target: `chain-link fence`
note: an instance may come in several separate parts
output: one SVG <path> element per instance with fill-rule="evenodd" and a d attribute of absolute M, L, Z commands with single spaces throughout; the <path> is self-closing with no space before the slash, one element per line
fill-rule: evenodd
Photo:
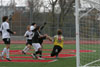
<path fill-rule="evenodd" d="M 45 9 L 41 9 L 40 7 L 42 4 L 40 6 L 40 2 L 39 0 L 35 1 L 36 0 L 31 0 L 33 3 L 27 1 L 27 3 L 30 5 L 26 6 L 15 6 L 15 2 L 18 2 L 15 0 L 9 0 L 8 3 L 10 4 L 6 5 L 3 5 L 3 1 L 4 1 L 6 0 L 1 0 L 0 11 L 0 25 L 2 22 L 2 16 L 6 16 L 5 15 L 9 16 L 9 21 L 11 29 L 12 30 L 17 32 L 17 34 L 13 36 L 17 36 L 13 39 L 23 40 L 24 39 L 23 36 L 26 30 L 27 30 L 27 26 L 34 22 L 38 25 L 40 26 L 44 24 L 44 22 L 47 22 L 47 24 L 45 28 L 43 29 L 42 33 L 47 34 L 51 36 L 57 35 L 56 34 L 58 27 L 62 29 L 63 33 L 63 35 L 67 38 L 75 38 L 75 21 L 74 12 L 73 8 L 68 9 L 71 11 L 67 11 L 67 14 L 65 15 L 62 14 L 64 13 L 57 14 L 55 13 L 54 15 L 52 11 L 48 11 L 47 8 L 48 7 L 43 7 L 43 6 L 41 7 Z M 37 5 L 39 5 L 35 7 L 34 4 Z M 71 7 L 70 5 L 72 4 L 69 4 L 69 7 Z M 67 5 L 68 7 L 68 4 Z"/>

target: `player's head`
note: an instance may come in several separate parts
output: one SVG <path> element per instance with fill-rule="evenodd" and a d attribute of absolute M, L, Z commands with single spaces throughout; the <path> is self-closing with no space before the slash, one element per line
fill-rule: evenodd
<path fill-rule="evenodd" d="M 62 30 L 60 29 L 58 29 L 57 32 L 58 35 L 62 35 Z"/>
<path fill-rule="evenodd" d="M 7 21 L 8 23 L 8 16 L 3 16 L 2 21 L 5 22 Z"/>
<path fill-rule="evenodd" d="M 40 26 L 38 26 L 34 29 L 40 31 Z"/>
<path fill-rule="evenodd" d="M 30 25 L 28 25 L 27 28 L 27 30 L 30 30 Z"/>
<path fill-rule="evenodd" d="M 35 27 L 37 26 L 36 23 L 32 23 L 31 25 Z"/>

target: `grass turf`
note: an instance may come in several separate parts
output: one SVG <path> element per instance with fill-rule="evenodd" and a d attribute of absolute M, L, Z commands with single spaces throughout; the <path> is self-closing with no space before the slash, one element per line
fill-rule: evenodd
<path fill-rule="evenodd" d="M 32 62 L 0 62 L 0 67 L 29 67 L 27 66 L 32 67 L 56 67 L 54 66 L 58 67 L 62 67 L 60 66 L 65 67 L 76 67 L 76 57 L 71 57 L 69 58 L 59 58 L 58 61 L 50 63 L 46 63 Z M 10 50 L 22 50 L 23 49 L 25 45 L 19 44 L 14 44 L 16 45 L 12 44 Z M 75 51 L 75 45 L 64 45 L 64 49 L 74 49 Z M 43 49 L 52 49 L 53 47 L 53 45 L 49 45 L 51 44 L 47 45 L 44 45 Z M 0 51 L 2 51 L 5 46 L 6 45 L 0 45 Z M 43 51 L 43 53 L 52 53 L 49 51 Z M 30 56 L 28 55 L 20 55 L 21 56 Z M 32 51 L 28 51 L 31 53 L 32 53 Z M 72 53 L 70 54 L 74 54 L 76 53 Z M 14 55 L 12 55 L 12 56 L 16 56 Z M 50 59 L 50 58 L 49 57 L 49 59 Z M 10 55 L 10 56 L 11 56 L 11 55 Z M 18 56 L 19 56 L 19 55 L 18 55 Z"/>

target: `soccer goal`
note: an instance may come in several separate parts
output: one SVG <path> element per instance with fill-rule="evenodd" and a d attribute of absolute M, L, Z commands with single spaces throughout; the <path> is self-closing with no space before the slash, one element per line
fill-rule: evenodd
<path fill-rule="evenodd" d="M 77 52 L 76 50 L 77 63 L 77 67 L 100 67 L 100 0 L 76 0 L 76 15 L 75 13 L 76 19 L 76 48 Z"/>

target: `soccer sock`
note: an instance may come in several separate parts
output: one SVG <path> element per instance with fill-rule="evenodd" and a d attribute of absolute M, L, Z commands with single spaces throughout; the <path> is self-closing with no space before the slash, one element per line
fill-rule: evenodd
<path fill-rule="evenodd" d="M 5 52 L 6 54 L 7 48 L 4 48 L 2 52 L 1 56 L 4 56 Z"/>
<path fill-rule="evenodd" d="M 25 46 L 26 47 L 22 50 L 24 51 L 29 47 Z"/>
<path fill-rule="evenodd" d="M 9 49 L 7 49 L 6 53 L 6 57 L 9 58 Z"/>
<path fill-rule="evenodd" d="M 30 48 L 26 47 L 28 48 L 24 51 L 26 53 Z"/>
<path fill-rule="evenodd" d="M 56 58 L 58 58 L 58 54 L 57 53 Z"/>
<path fill-rule="evenodd" d="M 37 51 L 34 53 L 35 55 L 40 53 L 40 51 Z"/>
<path fill-rule="evenodd" d="M 40 56 L 39 56 L 41 59 L 42 55 L 42 51 L 40 51 Z"/>

